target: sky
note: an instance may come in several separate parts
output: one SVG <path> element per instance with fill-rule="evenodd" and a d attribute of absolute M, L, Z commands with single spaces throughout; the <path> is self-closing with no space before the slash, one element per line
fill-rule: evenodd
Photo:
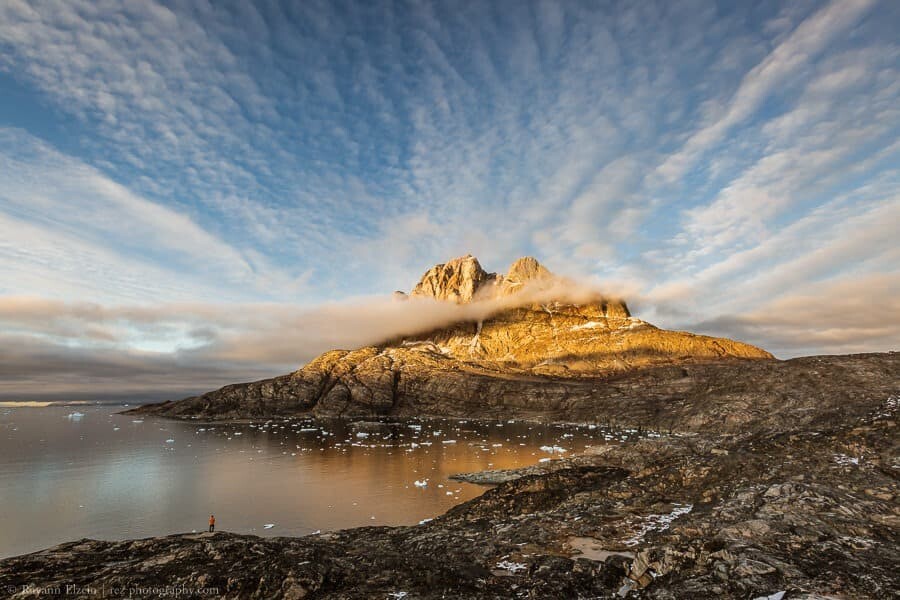
<path fill-rule="evenodd" d="M 659 326 L 732 337 L 762 346 L 778 356 L 900 350 L 900 3 L 890 0 L 759 2 L 663 1 L 657 2 L 455 2 L 4 0 L 0 3 L 0 398 L 133 396 L 163 397 L 286 372 L 326 349 L 373 343 L 399 315 L 379 302 L 396 289 L 409 290 L 429 266 L 472 253 L 488 270 L 504 271 L 515 258 L 532 254 L 552 270 L 626 298 L 636 315 Z"/>

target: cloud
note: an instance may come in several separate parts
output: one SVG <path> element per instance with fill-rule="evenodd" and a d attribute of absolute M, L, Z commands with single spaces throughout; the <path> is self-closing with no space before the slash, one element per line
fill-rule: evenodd
<path fill-rule="evenodd" d="M 748 72 L 720 116 L 691 135 L 680 151 L 668 157 L 659 167 L 659 172 L 669 181 L 679 179 L 704 152 L 723 138 L 732 128 L 751 116 L 771 93 L 773 89 L 804 66 L 826 48 L 827 44 L 842 32 L 851 27 L 875 4 L 875 0 L 833 0 L 799 24 L 794 31 L 768 54 L 765 59 Z"/>
<path fill-rule="evenodd" d="M 157 298 L 181 294 L 185 276 L 197 277 L 206 284 L 192 287 L 191 294 L 221 295 L 222 283 L 236 289 L 242 286 L 264 287 L 274 280 L 290 281 L 292 276 L 281 272 L 266 259 L 248 250 L 241 250 L 204 229 L 187 215 L 139 196 L 84 163 L 63 154 L 20 129 L 0 128 L 0 280 L 0 290 L 8 292 L 57 291 L 67 294 L 113 298 Z M 54 278 L 57 282 L 52 287 L 45 284 Z"/>
<path fill-rule="evenodd" d="M 793 355 L 811 353 L 841 353 L 886 351 L 897 350 L 900 331 L 900 273 L 851 276 L 838 280 L 805 285 L 793 290 L 790 295 L 772 300 L 747 313 L 719 316 L 712 320 L 698 323 L 694 327 L 703 330 L 715 330 L 734 337 L 749 340 L 765 340 L 769 349 L 780 355 Z"/>
<path fill-rule="evenodd" d="M 900 14 L 893 3 L 856 0 L 767 5 L 678 2 L 596 3 L 521 2 L 499 11 L 491 3 L 445 4 L 428 2 L 209 4 L 67 0 L 6 1 L 0 13 L 0 295 L 32 298 L 38 317 L 10 316 L 3 330 L 70 360 L 79 351 L 107 365 L 119 353 L 134 360 L 121 368 L 146 383 L 153 377 L 134 371 L 141 359 L 176 375 L 187 364 L 206 382 L 233 368 L 236 378 L 292 368 L 326 346 L 366 343 L 378 333 L 370 323 L 394 314 L 367 313 L 354 301 L 409 287 L 430 265 L 471 251 L 486 264 L 507 264 L 521 255 L 535 255 L 556 271 L 622 294 L 643 318 L 664 326 L 743 336 L 785 354 L 889 346 L 893 330 L 859 329 L 859 337 L 816 338 L 812 321 L 785 326 L 805 345 L 797 346 L 757 319 L 760 306 L 785 306 L 855 280 L 862 290 L 898 273 L 891 224 L 896 222 L 900 125 Z"/>
<path fill-rule="evenodd" d="M 523 287 L 515 296 L 486 299 L 463 305 L 417 298 L 399 302 L 387 297 L 375 297 L 305 309 L 279 304 L 234 305 L 193 303 L 146 306 L 109 306 L 91 303 L 73 303 L 30 297 L 0 297 L 0 324 L 5 333 L 0 336 L 0 397 L 29 399 L 67 392 L 82 395 L 92 391 L 126 398 L 130 392 L 157 398 L 184 391 L 197 391 L 241 378 L 270 376 L 291 370 L 321 353 L 336 348 L 350 349 L 429 332 L 458 322 L 482 320 L 511 307 L 557 300 L 584 303 L 602 295 L 593 287 L 563 279 Z M 164 347 L 165 351 L 138 350 L 140 345 Z"/>

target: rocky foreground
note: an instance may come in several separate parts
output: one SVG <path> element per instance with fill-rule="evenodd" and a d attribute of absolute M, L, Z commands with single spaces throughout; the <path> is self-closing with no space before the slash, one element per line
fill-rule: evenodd
<path fill-rule="evenodd" d="M 121 542 L 83 540 L 0 562 L 0 588 L 25 597 L 56 587 L 75 585 L 73 597 L 93 598 L 127 589 L 132 597 L 178 597 L 293 598 L 886 598 L 900 597 L 900 511 L 897 476 L 900 471 L 900 353 L 748 363 L 748 379 L 760 382 L 757 394 L 747 383 L 710 378 L 704 401 L 700 396 L 620 412 L 620 424 L 648 429 L 654 424 L 671 423 L 676 433 L 652 432 L 638 441 L 591 447 L 590 453 L 517 471 L 462 476 L 468 480 L 505 483 L 429 522 L 417 526 L 360 528 L 301 538 L 266 539 L 227 533 L 179 535 Z M 760 377 L 762 364 L 772 367 L 769 378 Z"/>

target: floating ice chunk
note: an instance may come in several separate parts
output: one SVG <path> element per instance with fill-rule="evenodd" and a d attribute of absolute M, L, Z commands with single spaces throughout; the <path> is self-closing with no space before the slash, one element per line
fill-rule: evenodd
<path fill-rule="evenodd" d="M 170 444 L 175 442 L 175 440 L 171 438 L 170 438 L 165 441 L 165 442 Z"/>
<path fill-rule="evenodd" d="M 549 462 L 553 459 L 549 458 L 545 458 L 547 457 L 539 459 L 539 463 L 544 463 Z"/>
<path fill-rule="evenodd" d="M 269 524 L 264 524 L 264 529 L 270 529 L 274 527 L 276 525 L 273 523 L 267 523 Z"/>
<path fill-rule="evenodd" d="M 139 420 L 132 420 L 132 423 L 139 424 L 143 423 L 143 420 L 137 419 Z"/>
<path fill-rule="evenodd" d="M 114 426 L 113 431 L 119 431 L 120 429 L 119 427 L 115 427 Z"/>
<path fill-rule="evenodd" d="M 315 432 L 320 430 L 317 428 L 302 428 L 298 431 L 303 432 Z"/>
<path fill-rule="evenodd" d="M 559 446 L 541 446 L 539 450 L 550 453 L 566 453 L 567 450 Z"/>
<path fill-rule="evenodd" d="M 395 599 L 399 600 L 404 598 L 409 595 L 408 594 L 407 592 L 403 591 L 399 591 L 395 592 L 392 592 L 388 593 L 388 596 Z"/>
<path fill-rule="evenodd" d="M 419 525 L 423 525 L 433 520 L 433 518 L 426 518 L 420 521 L 419 520 Z"/>
<path fill-rule="evenodd" d="M 427 480 L 418 480 L 414 481 L 414 486 L 423 488 L 427 486 L 428 484 Z"/>
<path fill-rule="evenodd" d="M 83 413 L 79 412 L 72 412 L 67 415 L 67 418 L 74 421 L 78 421 L 82 419 L 85 415 Z"/>
<path fill-rule="evenodd" d="M 363 432 L 359 432 L 355 434 L 357 438 L 365 438 L 369 437 L 369 433 Z"/>
<path fill-rule="evenodd" d="M 453 439 L 449 440 L 444 440 L 443 439 L 442 444 L 455 444 L 457 441 Z"/>

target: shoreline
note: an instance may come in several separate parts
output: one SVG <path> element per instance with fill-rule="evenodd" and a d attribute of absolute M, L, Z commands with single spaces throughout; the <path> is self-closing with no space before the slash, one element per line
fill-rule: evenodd
<path fill-rule="evenodd" d="M 778 370 L 769 380 L 753 381 L 763 370 L 744 369 L 744 382 L 720 381 L 718 391 L 662 402 L 650 394 L 658 412 L 623 414 L 649 415 L 649 422 L 614 418 L 617 424 L 649 428 L 660 414 L 690 430 L 681 435 L 644 436 L 628 442 L 599 443 L 585 453 L 522 469 L 464 474 L 493 487 L 421 525 L 347 528 L 316 536 L 267 538 L 226 533 L 194 539 L 185 534 L 118 542 L 72 541 L 32 554 L 0 560 L 0 586 L 53 585 L 67 582 L 108 588 L 112 585 L 214 587 L 224 597 L 309 598 L 520 598 L 524 592 L 540 598 L 764 598 L 784 591 L 785 598 L 842 597 L 882 599 L 900 587 L 900 492 L 896 438 L 900 419 L 900 355 L 892 353 L 799 362 L 802 370 Z M 440 415 L 439 419 L 483 421 L 485 416 Z M 546 417 L 560 427 L 572 421 Z M 373 421 L 370 414 L 355 419 Z"/>
<path fill-rule="evenodd" d="M 170 535 L 117 542 L 79 540 L 23 556 L 0 560 L 0 585 L 54 584 L 66 579 L 97 587 L 110 585 L 216 587 L 222 596 L 241 597 L 255 593 L 274 598 L 385 597 L 405 591 L 412 598 L 439 598 L 446 594 L 475 598 L 518 598 L 518 589 L 536 590 L 540 597 L 603 597 L 656 596 L 746 598 L 793 590 L 875 599 L 900 583 L 897 557 L 888 550 L 899 542 L 897 530 L 885 529 L 897 512 L 897 481 L 885 474 L 900 405 L 900 396 L 888 398 L 859 423 L 839 424 L 817 431 L 786 431 L 727 436 L 651 438 L 599 448 L 596 453 L 563 458 L 548 473 L 523 473 L 421 525 L 362 527 L 306 536 L 269 538 L 226 532 Z M 855 462 L 839 460 L 842 449 L 853 446 L 860 454 Z"/>

